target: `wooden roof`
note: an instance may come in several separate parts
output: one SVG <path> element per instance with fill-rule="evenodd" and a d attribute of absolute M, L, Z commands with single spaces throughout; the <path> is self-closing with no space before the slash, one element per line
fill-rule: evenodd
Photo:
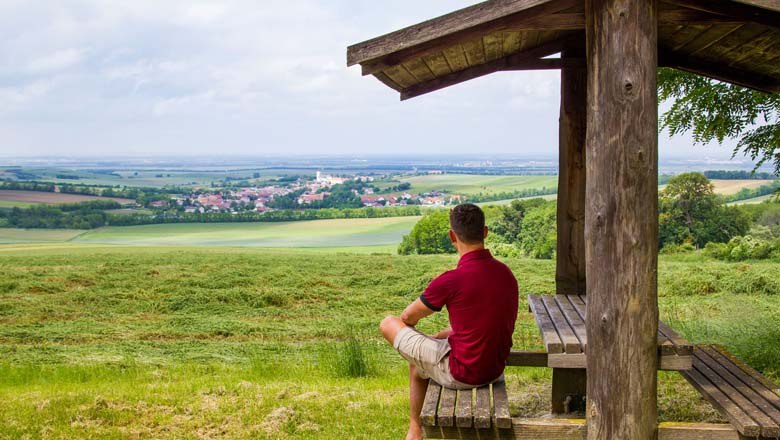
<path fill-rule="evenodd" d="M 372 75 L 388 86 L 400 92 L 402 100 L 420 95 L 497 71 L 560 68 L 562 63 L 578 61 L 546 58 L 560 52 L 564 44 L 584 43 L 584 0 L 490 0 L 349 47 L 347 54 L 348 66 L 360 64 L 364 75 Z M 660 0 L 658 24 L 659 65 L 673 67 L 770 93 L 780 92 L 780 0 Z"/>

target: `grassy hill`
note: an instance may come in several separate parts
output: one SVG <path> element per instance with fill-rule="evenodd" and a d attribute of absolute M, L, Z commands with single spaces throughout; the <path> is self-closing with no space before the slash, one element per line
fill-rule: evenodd
<path fill-rule="evenodd" d="M 506 176 L 484 175 L 450 174 L 442 175 L 426 175 L 401 178 L 399 181 L 413 185 L 411 191 L 418 193 L 425 193 L 433 191 L 442 191 L 460 194 L 490 194 L 518 190 L 557 186 L 557 176 L 532 176 L 512 175 Z"/>
<path fill-rule="evenodd" d="M 396 353 L 381 341 L 376 324 L 386 313 L 397 313 L 420 293 L 434 276 L 456 264 L 454 256 L 419 256 L 361 255 L 244 248 L 78 245 L 68 243 L 51 245 L 0 245 L 0 438 L 40 437 L 63 438 L 300 438 L 305 439 L 400 438 L 405 431 L 407 406 L 405 365 Z M 718 342 L 775 378 L 780 377 L 780 327 L 773 325 L 780 317 L 780 277 L 776 262 L 720 263 L 695 255 L 662 258 L 659 273 L 662 318 L 694 342 Z M 507 373 L 512 413 L 533 417 L 547 410 L 550 376 L 548 369 L 512 368 Z M 715 414 L 676 373 L 659 374 L 661 420 L 715 420 Z M 554 292 L 554 261 L 509 259 L 523 292 Z M 514 342 L 517 349 L 540 349 L 538 331 L 522 297 Z M 420 329 L 429 333 L 445 325 L 447 316 L 440 314 L 420 324 Z M 347 368 L 355 358 L 365 362 L 363 370 Z M 357 341 L 358 353 L 346 349 L 349 340 Z"/>

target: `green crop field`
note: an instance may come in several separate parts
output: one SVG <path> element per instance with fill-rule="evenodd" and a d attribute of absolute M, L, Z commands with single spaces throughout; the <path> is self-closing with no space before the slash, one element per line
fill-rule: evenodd
<path fill-rule="evenodd" d="M 219 438 L 384 439 L 402 438 L 407 424 L 407 374 L 401 358 L 378 336 L 377 323 L 386 313 L 396 313 L 416 297 L 434 276 L 456 264 L 453 256 L 407 256 L 338 254 L 244 248 L 86 246 L 67 244 L 53 245 L 0 245 L 0 438 Z M 780 378 L 780 325 L 780 273 L 777 262 L 721 263 L 697 255 L 662 257 L 659 272 L 661 317 L 694 342 L 720 343 L 774 379 Z M 677 373 L 659 373 L 660 419 L 718 421 L 717 415 Z M 550 376 L 549 369 L 512 368 L 507 370 L 511 412 L 517 416 L 537 416 L 548 411 Z M 553 293 L 555 264 L 551 261 L 508 259 L 524 292 Z M 517 349 L 540 349 L 540 338 L 523 296 L 514 341 Z M 422 322 L 418 328 L 429 333 L 447 324 L 445 313 Z"/>
<path fill-rule="evenodd" d="M 0 228 L 0 244 L 15 243 L 59 242 L 62 242 L 70 240 L 85 232 L 84 230 L 54 229 L 27 229 L 5 228 Z"/>
<path fill-rule="evenodd" d="M 185 246 L 190 245 L 223 246 L 293 247 L 314 248 L 353 247 L 380 247 L 375 250 L 393 251 L 403 236 L 409 232 L 419 217 L 393 217 L 389 218 L 320 220 L 313 221 L 244 223 L 209 223 L 167 224 L 121 227 L 107 227 L 89 231 L 74 240 L 83 243 L 100 243 L 146 245 L 164 245 Z"/>
<path fill-rule="evenodd" d="M 490 194 L 518 190 L 557 186 L 557 176 L 546 176 L 514 175 L 506 176 L 451 174 L 427 175 L 400 178 L 400 182 L 409 182 L 412 186 L 411 192 L 424 193 L 434 191 L 444 191 L 449 193 L 468 194 Z M 381 186 L 394 185 L 398 183 L 380 185 Z"/>

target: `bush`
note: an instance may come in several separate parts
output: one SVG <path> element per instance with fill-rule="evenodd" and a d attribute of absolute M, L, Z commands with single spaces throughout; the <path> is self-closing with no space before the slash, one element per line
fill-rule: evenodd
<path fill-rule="evenodd" d="M 455 253 L 455 249 L 449 238 L 449 211 L 445 210 L 437 210 L 423 216 L 415 225 L 410 233 L 403 237 L 402 241 L 398 249 L 398 253 L 402 255 L 417 254 L 430 254 Z"/>
<path fill-rule="evenodd" d="M 705 254 L 714 258 L 727 261 L 742 261 L 752 259 L 766 259 L 780 256 L 780 240 L 766 241 L 750 235 L 733 237 L 728 243 L 708 243 L 704 250 Z"/>
<path fill-rule="evenodd" d="M 693 251 L 697 248 L 690 242 L 685 242 L 681 244 L 669 244 L 663 247 L 660 251 L 661 254 L 673 254 L 688 253 Z"/>

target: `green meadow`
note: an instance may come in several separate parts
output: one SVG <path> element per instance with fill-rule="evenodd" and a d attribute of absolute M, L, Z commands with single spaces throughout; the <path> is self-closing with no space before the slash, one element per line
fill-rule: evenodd
<path fill-rule="evenodd" d="M 220 247 L 122 246 L 63 244 L 0 245 L 0 438 L 300 438 L 304 439 L 401 438 L 406 428 L 406 374 L 404 362 L 378 336 L 377 323 L 386 313 L 397 313 L 420 293 L 433 277 L 456 264 L 455 256 L 403 256 Z M 780 336 L 780 274 L 776 262 L 722 263 L 695 254 L 675 257 L 662 256 L 659 272 L 661 315 L 693 342 L 719 343 L 775 379 L 780 378 L 780 350 L 774 349 Z M 548 410 L 550 370 L 531 368 L 509 368 L 510 407 L 515 415 L 538 416 Z M 661 419 L 717 421 L 717 416 L 676 373 L 660 373 Z M 554 290 L 554 261 L 508 259 L 523 292 L 550 293 Z M 514 339 L 517 349 L 541 349 L 538 331 L 523 298 Z M 421 323 L 421 330 L 431 332 L 446 325 L 446 315 L 440 314 Z"/>
<path fill-rule="evenodd" d="M 54 229 L 27 229 L 5 228 L 0 228 L 0 244 L 15 243 L 59 242 L 62 242 L 70 240 L 85 232 L 84 230 Z"/>
<path fill-rule="evenodd" d="M 410 183 L 412 187 L 411 191 L 418 193 L 425 193 L 433 191 L 442 191 L 461 194 L 489 194 L 526 189 L 532 189 L 557 186 L 557 176 L 513 175 L 504 175 L 500 176 L 490 175 L 443 174 L 441 175 L 425 175 L 400 178 L 400 182 Z"/>
<path fill-rule="evenodd" d="M 292 247 L 303 248 L 383 247 L 383 251 L 395 249 L 403 235 L 407 234 L 419 217 L 392 217 L 385 218 L 344 219 L 284 222 L 163 224 L 121 227 L 108 227 L 91 230 L 77 237 L 73 242 L 84 243 L 184 246 Z"/>

